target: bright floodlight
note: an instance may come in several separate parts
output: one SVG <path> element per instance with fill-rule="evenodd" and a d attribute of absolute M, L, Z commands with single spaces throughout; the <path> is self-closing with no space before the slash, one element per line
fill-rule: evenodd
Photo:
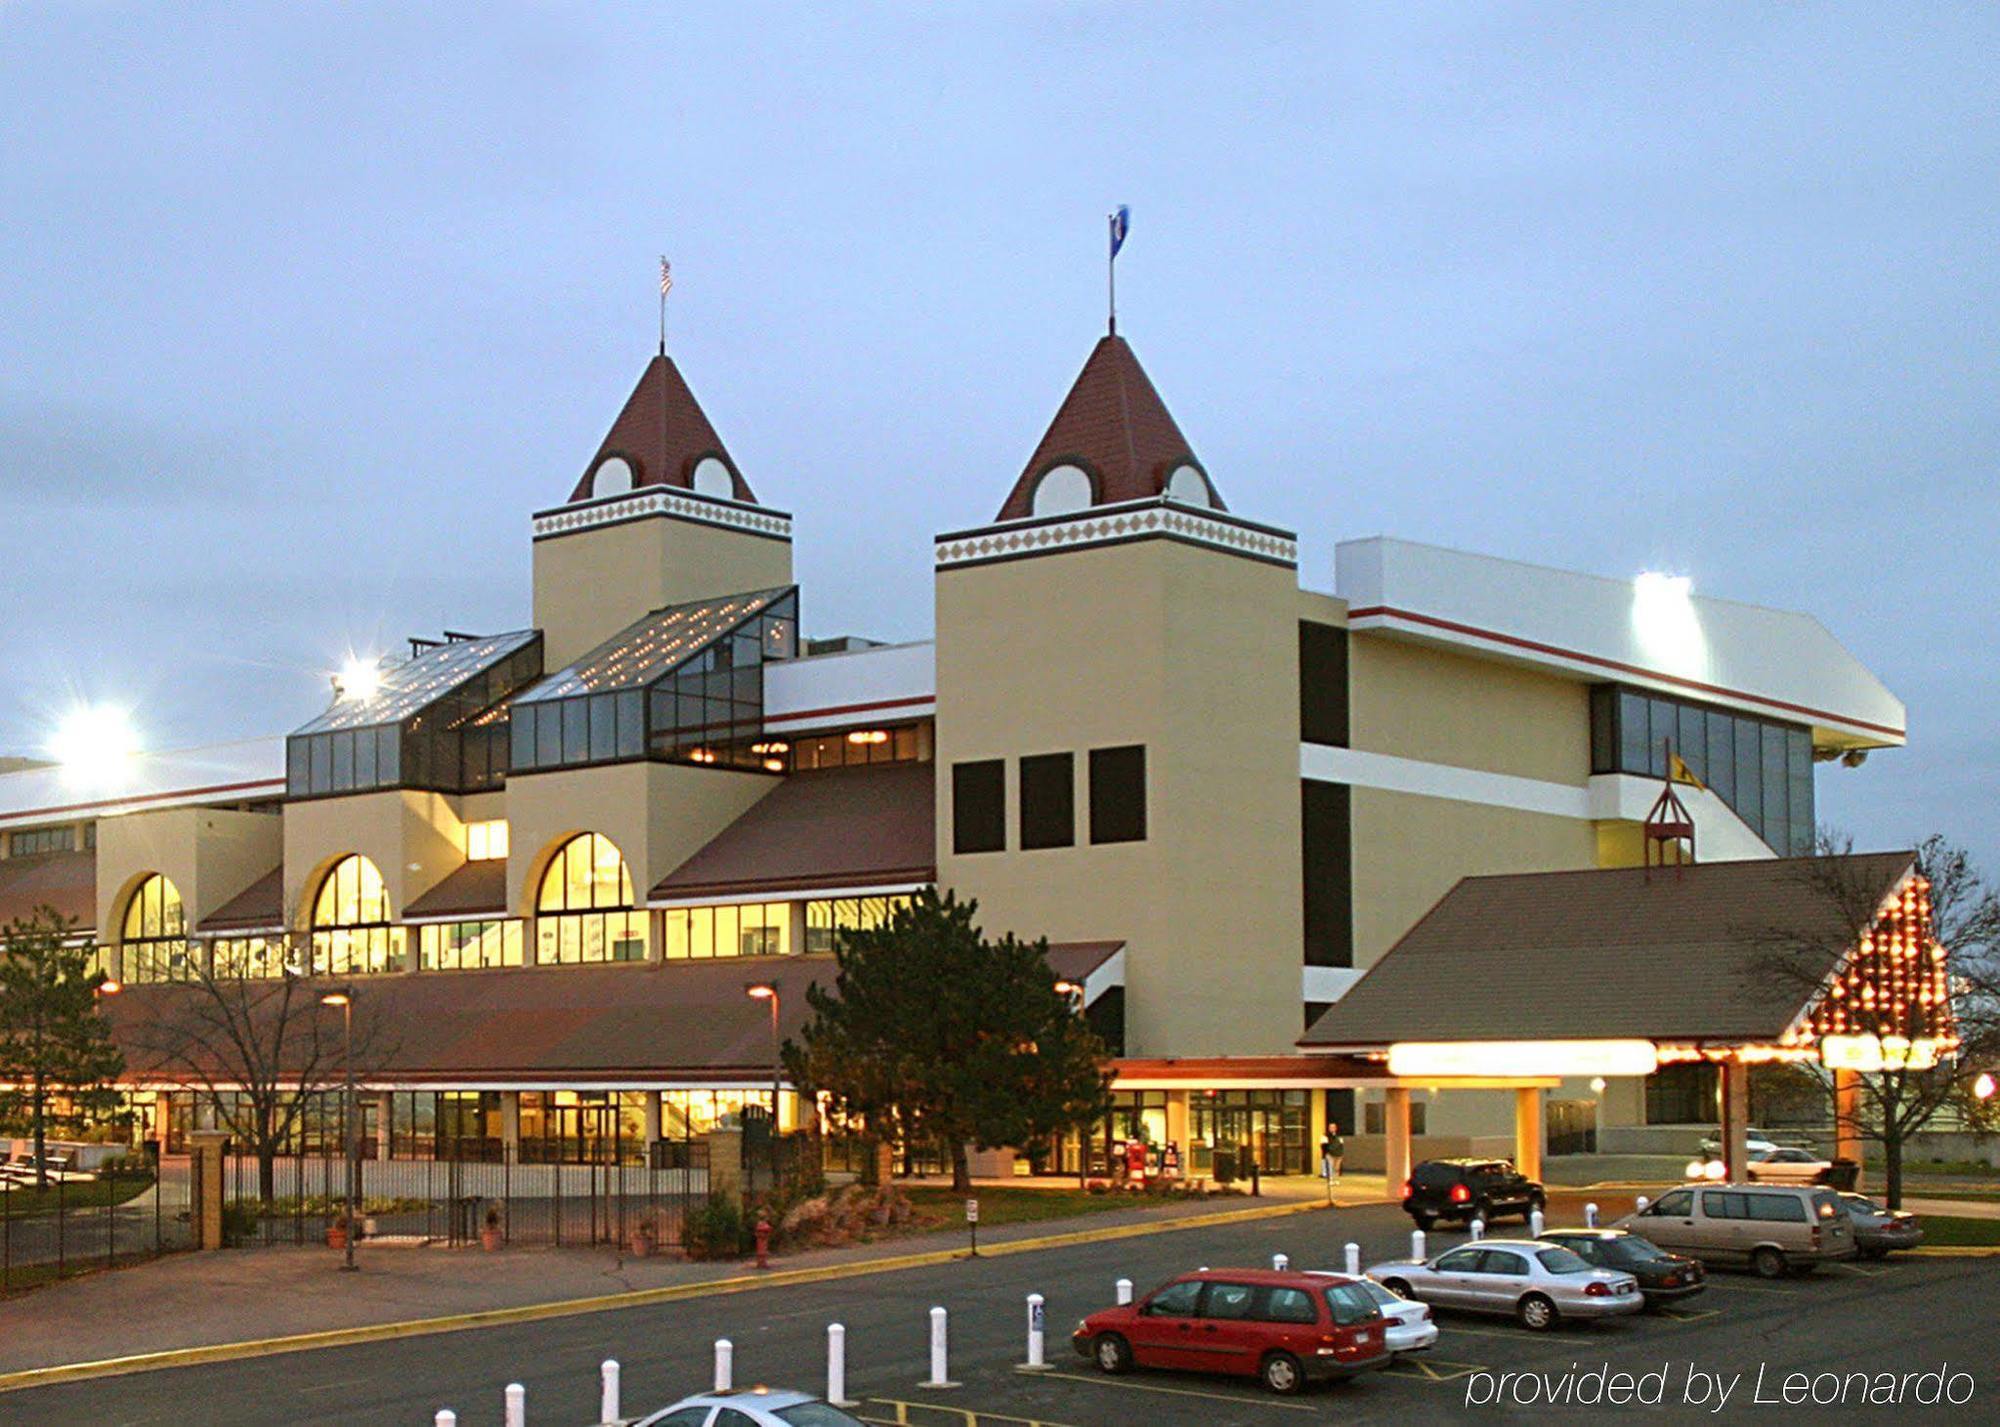
<path fill-rule="evenodd" d="M 93 782 L 114 775 L 138 750 L 138 737 L 125 710 L 107 705 L 78 706 L 62 718 L 48 748 L 67 776 L 74 781 Z"/>
<path fill-rule="evenodd" d="M 353 656 L 344 662 L 336 680 L 340 699 L 352 701 L 367 701 L 378 692 L 382 680 L 378 660 Z"/>
<path fill-rule="evenodd" d="M 1665 671 L 1691 677 L 1707 674 L 1707 646 L 1694 603 L 1690 578 L 1649 571 L 1635 578 L 1631 620 L 1634 634 L 1642 652 Z"/>
<path fill-rule="evenodd" d="M 1982 1072 L 1974 1082 L 1973 1090 L 1976 1097 L 1982 1101 L 1989 1100 L 1994 1096 L 1996 1089 L 1995 1077 L 1990 1073 Z"/>

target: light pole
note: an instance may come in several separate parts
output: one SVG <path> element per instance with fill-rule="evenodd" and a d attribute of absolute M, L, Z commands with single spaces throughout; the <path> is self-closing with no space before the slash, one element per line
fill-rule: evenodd
<path fill-rule="evenodd" d="M 745 991 L 750 998 L 769 1001 L 772 1050 L 771 1131 L 774 1157 L 778 1129 L 781 1073 L 781 1051 L 779 1027 L 780 993 L 775 982 L 752 983 Z"/>
<path fill-rule="evenodd" d="M 349 988 L 324 993 L 320 999 L 322 1005 L 339 1007 L 342 1011 L 343 1025 L 344 1098 L 343 1113 L 347 1167 L 346 1222 L 343 1271 L 355 1271 L 355 1242 L 358 1231 L 359 1144 L 352 1044 L 352 1014 L 353 990 Z"/>
<path fill-rule="evenodd" d="M 1607 1087 L 1607 1081 L 1602 1077 L 1595 1077 L 1589 1082 L 1593 1093 L 1593 1132 L 1592 1153 L 1602 1154 L 1601 1136 L 1602 1120 L 1602 1099 Z"/>

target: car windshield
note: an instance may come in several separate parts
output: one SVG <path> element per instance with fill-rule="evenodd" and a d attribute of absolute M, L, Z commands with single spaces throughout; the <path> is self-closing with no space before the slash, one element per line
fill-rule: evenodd
<path fill-rule="evenodd" d="M 1383 1307 L 1393 1307 L 1404 1301 L 1400 1297 L 1381 1285 L 1371 1281 L 1365 1281 L 1356 1285 L 1366 1292 L 1375 1303 Z"/>
<path fill-rule="evenodd" d="M 1372 1320 L 1380 1316 L 1375 1299 L 1361 1286 L 1354 1284 L 1342 1284 L 1328 1287 L 1325 1292 L 1334 1323 L 1339 1326 L 1350 1326 Z"/>
<path fill-rule="evenodd" d="M 1878 1214 L 1885 1212 L 1880 1206 L 1866 1196 L 1848 1193 L 1840 1196 L 1844 1203 L 1852 1209 L 1859 1210 L 1865 1213 Z"/>
<path fill-rule="evenodd" d="M 793 1427 L 864 1427 L 858 1419 L 824 1402 L 807 1402 L 774 1411 L 772 1415 Z"/>
<path fill-rule="evenodd" d="M 1635 1264 L 1664 1260 L 1670 1257 L 1655 1245 L 1643 1238 L 1627 1237 L 1602 1241 L 1606 1256 L 1611 1262 L 1621 1264 Z"/>
<path fill-rule="evenodd" d="M 1569 1274 L 1589 1271 L 1591 1266 L 1569 1249 L 1553 1245 L 1538 1252 L 1537 1259 L 1552 1274 Z"/>

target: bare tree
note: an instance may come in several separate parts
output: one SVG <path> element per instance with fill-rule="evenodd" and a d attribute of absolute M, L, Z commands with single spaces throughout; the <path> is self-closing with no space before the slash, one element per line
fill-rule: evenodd
<path fill-rule="evenodd" d="M 275 1198 L 276 1162 L 302 1125 L 308 1108 L 323 1094 L 342 1085 L 347 1071 L 340 1020 L 320 999 L 334 983 L 302 974 L 309 950 L 301 934 L 291 934 L 277 964 L 236 959 L 217 967 L 190 948 L 187 980 L 160 988 L 146 1018 L 128 1033 L 136 1070 L 198 1086 L 216 1107 L 218 1125 L 251 1150 L 258 1160 L 258 1194 L 266 1205 Z M 382 1064 L 386 1054 L 377 1018 L 369 1014 L 364 997 L 354 1004 L 353 1056 L 357 1075 Z"/>
<path fill-rule="evenodd" d="M 2000 899 L 1962 849 L 1933 834 L 1916 851 L 1917 872 L 1928 882 L 1930 933 L 1945 957 L 1946 1007 L 1913 994 L 1898 1008 L 1879 1002 L 1866 1008 L 1867 1030 L 1885 1039 L 1924 1040 L 1935 1037 L 1943 1013 L 1955 1018 L 1958 1047 L 1933 1064 L 1919 1068 L 1897 1065 L 1856 1073 L 1857 1100 L 1851 1123 L 1854 1132 L 1882 1147 L 1885 1197 L 1893 1208 L 1901 1204 L 1907 1143 L 1949 1106 L 1974 1114 L 1973 1080 L 2000 1048 L 2000 1016 L 1996 1016 L 1996 959 L 2000 957 Z M 1761 979 L 1803 1004 L 1829 991 L 1836 973 L 1876 929 L 1886 891 L 1877 864 L 1853 857 L 1851 837 L 1823 830 L 1814 857 L 1800 860 L 1798 875 L 1807 893 L 1804 916 L 1755 930 L 1763 948 Z M 1833 1102 L 1835 1073 L 1817 1062 L 1806 1063 Z"/>

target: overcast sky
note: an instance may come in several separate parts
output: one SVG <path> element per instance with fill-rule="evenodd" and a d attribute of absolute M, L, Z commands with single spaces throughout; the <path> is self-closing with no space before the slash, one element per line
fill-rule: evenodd
<path fill-rule="evenodd" d="M 118 6 L 0 2 L 0 660 L 0 752 L 34 752 L 73 696 L 130 702 L 152 747 L 288 731 L 317 711 L 339 656 L 445 627 L 495 630 L 528 622 L 528 513 L 564 499 L 654 346 L 656 254 L 673 257 L 672 348 L 739 465 L 765 502 L 794 512 L 808 630 L 907 639 L 931 633 L 930 536 L 991 518 L 1102 326 L 1104 211 L 1130 203 L 1120 322 L 1232 508 L 1301 531 L 1304 583 L 1330 589 L 1336 540 L 1381 533 L 1624 577 L 1654 567 L 1691 575 L 1698 592 L 1813 611 L 1910 706 L 1911 747 L 1819 773 L 1822 816 L 1881 846 L 1944 830 L 2000 871 L 1994 635 L 2000 195 L 2000 10 L 1991 5 L 1167 6 Z"/>

